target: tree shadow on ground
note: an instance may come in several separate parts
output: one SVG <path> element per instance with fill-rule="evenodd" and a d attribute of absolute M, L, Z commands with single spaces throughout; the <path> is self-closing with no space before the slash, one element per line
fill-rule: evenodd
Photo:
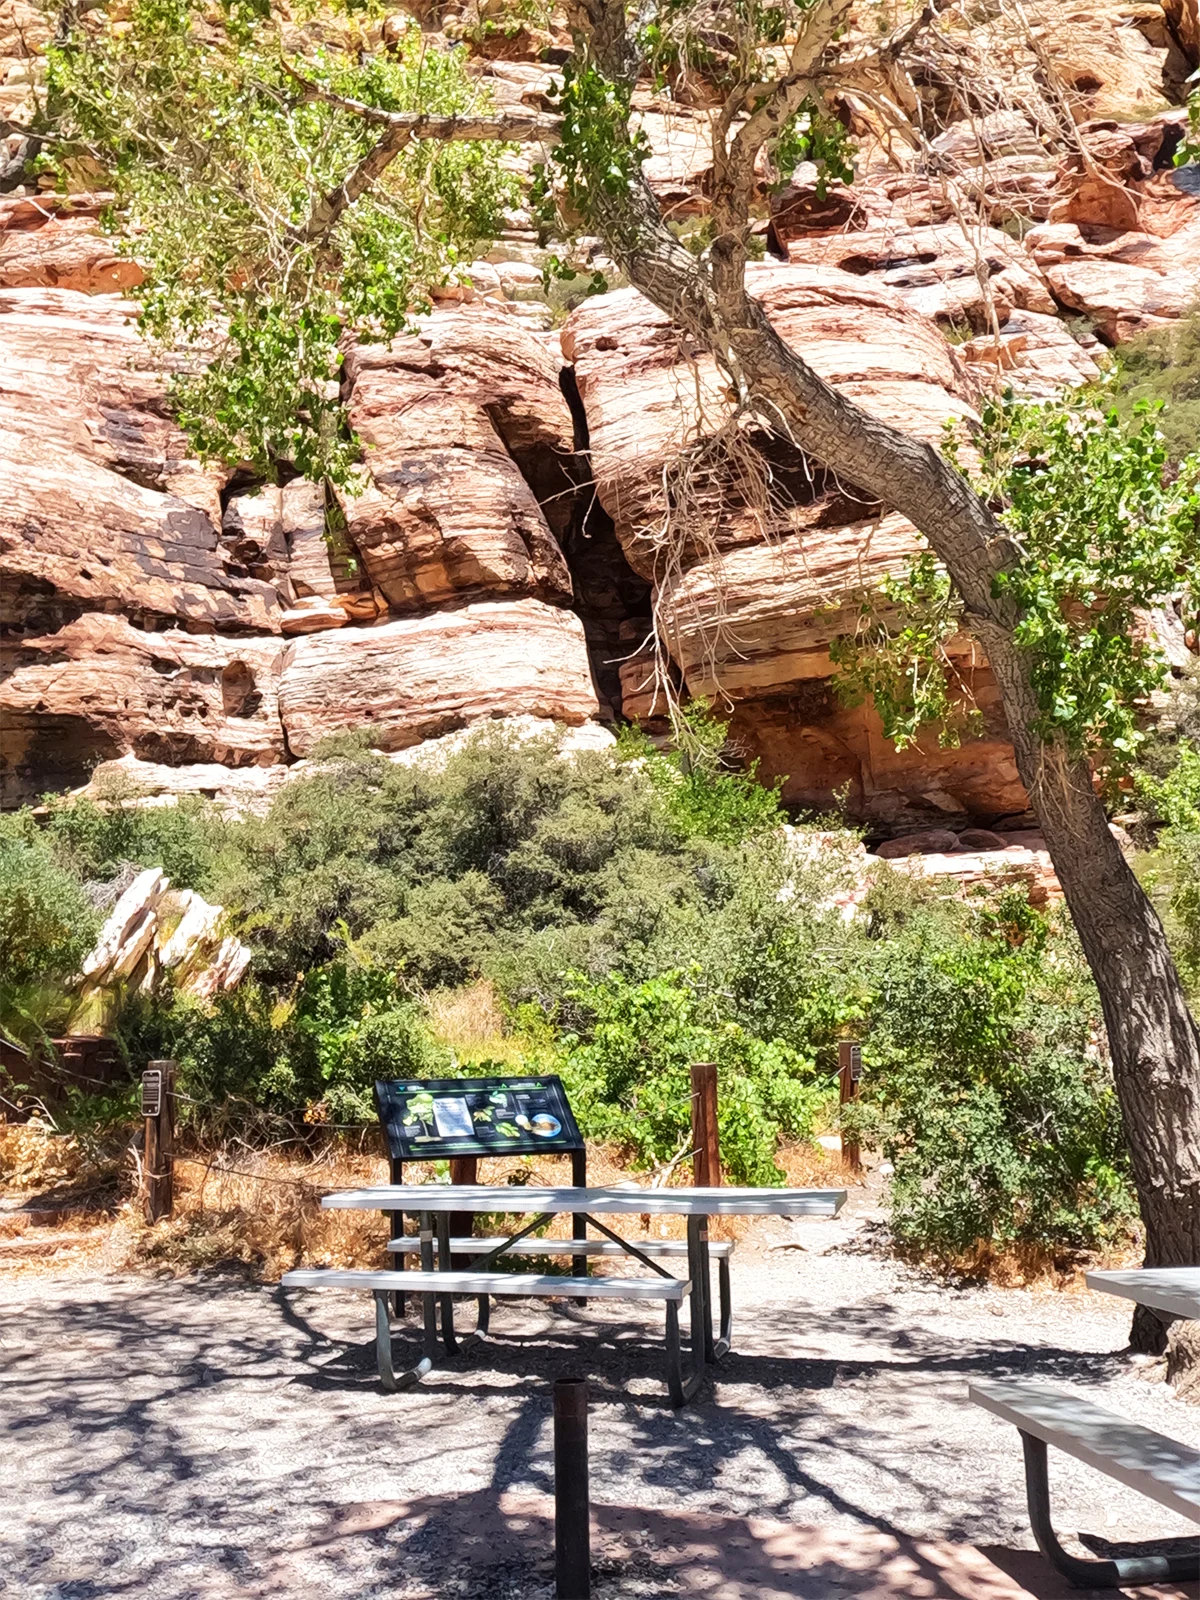
<path fill-rule="evenodd" d="M 1048 1380 L 1096 1386 L 1122 1369 L 1117 1353 L 1072 1351 L 1006 1327 L 994 1341 L 914 1325 L 912 1313 L 883 1300 L 802 1321 L 794 1308 L 760 1307 L 753 1314 L 754 1351 L 732 1351 L 690 1407 L 672 1412 L 662 1386 L 662 1325 L 657 1317 L 505 1303 L 495 1309 L 492 1336 L 442 1364 L 412 1393 L 384 1396 L 375 1377 L 371 1297 L 284 1293 L 210 1279 L 89 1286 L 67 1280 L 25 1306 L 0 1346 L 8 1448 L 19 1452 L 30 1481 L 53 1480 L 53 1502 L 30 1517 L 19 1579 L 60 1600 L 116 1595 L 235 1596 L 375 1595 L 388 1574 L 463 1565 L 453 1550 L 459 1519 L 553 1489 L 547 1434 L 554 1377 L 587 1376 L 594 1410 L 593 1492 L 598 1502 L 637 1502 L 645 1549 L 624 1529 L 611 1562 L 648 1566 L 674 1584 L 683 1551 L 710 1534 L 654 1504 L 698 1502 L 751 1464 L 760 1478 L 736 1487 L 737 1504 L 794 1529 L 809 1507 L 821 1513 L 791 1577 L 743 1516 L 724 1530 L 760 1584 L 728 1595 L 867 1595 L 901 1556 L 934 1583 L 907 1528 L 926 1527 L 960 1542 L 1025 1536 L 1019 1507 L 991 1506 L 990 1459 L 964 1461 L 964 1491 L 979 1503 L 978 1517 L 949 1508 L 928 1459 L 939 1447 L 929 1408 L 963 1401 L 966 1378 L 1035 1372 Z M 456 1452 L 469 1457 L 486 1414 L 501 1413 L 485 1444 L 490 1482 L 453 1496 L 430 1496 L 421 1514 L 372 1516 L 365 1502 L 329 1503 L 357 1452 L 402 1437 L 392 1481 L 407 1491 Z M 281 1495 L 310 1522 L 353 1513 L 369 1522 L 322 1545 L 293 1527 L 282 1541 L 271 1518 Z M 291 1464 L 296 1419 L 306 1405 L 327 1446 Z M 512 1558 L 536 1577 L 546 1549 L 544 1529 Z M 82 1538 L 96 1507 L 134 1534 Z M 1003 1593 L 991 1575 L 946 1593 L 981 1600 Z M 818 1350 L 850 1336 L 870 1353 L 841 1359 Z M 417 1321 L 397 1325 L 397 1362 L 417 1343 Z M 63 1588 L 64 1530 L 70 1525 L 80 1553 Z M 861 1542 L 837 1554 L 829 1523 Z M 903 1566 L 888 1593 L 917 1595 Z M 193 1542 L 175 1547 L 162 1529 L 168 1507 L 170 1530 Z M 496 1583 L 511 1581 L 498 1554 Z M 736 1581 L 718 1564 L 713 1581 Z M 275 1478 L 262 1471 L 278 1455 Z"/>

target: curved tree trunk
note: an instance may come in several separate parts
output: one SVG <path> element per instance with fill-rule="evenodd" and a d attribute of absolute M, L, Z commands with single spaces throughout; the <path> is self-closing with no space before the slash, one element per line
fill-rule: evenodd
<path fill-rule="evenodd" d="M 1148 1265 L 1200 1265 L 1200 1033 L 1190 1011 L 1159 919 L 1113 837 L 1087 767 L 1031 732 L 1038 708 L 1025 660 L 1013 637 L 1017 615 L 1010 602 L 993 594 L 993 578 L 1015 554 L 1005 529 L 941 452 L 874 417 L 827 383 L 775 332 L 761 305 L 744 288 L 744 254 L 738 238 L 719 237 L 703 266 L 668 232 L 649 187 L 643 183 L 600 202 L 605 239 L 633 284 L 715 356 L 764 418 L 773 418 L 797 445 L 912 521 L 945 566 L 965 607 L 964 624 L 980 640 L 1000 688 L 1020 774 L 1029 793 L 1101 998 L 1146 1239 Z"/>

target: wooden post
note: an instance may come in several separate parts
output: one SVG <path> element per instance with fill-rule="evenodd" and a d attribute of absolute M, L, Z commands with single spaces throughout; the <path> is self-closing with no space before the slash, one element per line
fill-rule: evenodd
<path fill-rule="evenodd" d="M 478 1157 L 474 1155 L 451 1157 L 449 1164 L 451 1185 L 475 1185 L 478 1180 Z M 449 1231 L 452 1236 L 470 1235 L 474 1232 L 475 1217 L 473 1213 L 453 1213 L 449 1220 Z M 451 1266 L 456 1269 L 467 1269 L 470 1258 L 460 1254 L 451 1258 Z"/>
<path fill-rule="evenodd" d="M 718 1118 L 717 1065 L 711 1062 L 696 1062 L 691 1064 L 692 1112 L 693 1180 L 695 1187 L 718 1187 L 721 1183 Z"/>
<path fill-rule="evenodd" d="M 174 1102 L 176 1063 L 172 1060 L 157 1060 L 149 1063 L 142 1077 L 142 1111 L 144 1119 L 144 1215 L 150 1225 L 173 1213 Z"/>
<path fill-rule="evenodd" d="M 838 1046 L 840 1103 L 844 1106 L 857 1100 L 862 1069 L 861 1060 L 861 1044 L 851 1041 L 842 1041 Z M 853 1172 L 862 1172 L 860 1146 L 843 1135 L 842 1140 L 842 1160 Z"/>
<path fill-rule="evenodd" d="M 555 1555 L 557 1600 L 591 1600 L 590 1509 L 588 1454 L 588 1399 L 586 1382 L 576 1378 L 562 1378 L 554 1383 Z"/>

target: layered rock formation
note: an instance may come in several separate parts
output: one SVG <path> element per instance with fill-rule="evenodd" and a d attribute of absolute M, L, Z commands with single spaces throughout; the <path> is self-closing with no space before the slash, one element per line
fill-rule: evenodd
<path fill-rule="evenodd" d="M 896 752 L 869 706 L 844 707 L 832 688 L 831 642 L 855 628 L 862 596 L 884 576 L 900 574 L 920 547 L 911 523 L 856 498 L 852 487 L 800 460 L 776 455 L 773 464 L 794 501 L 764 539 L 754 509 L 740 506 L 732 473 L 718 470 L 701 484 L 693 517 L 710 531 L 707 545 L 685 538 L 668 561 L 662 537 L 661 485 L 664 466 L 694 433 L 697 393 L 718 416 L 720 386 L 711 359 L 689 353 L 665 319 L 632 290 L 587 304 L 569 321 L 563 339 L 589 420 L 595 481 L 633 566 L 658 582 L 661 625 L 689 692 L 733 703 L 733 732 L 748 755 L 760 759 L 764 776 L 784 778 L 784 799 L 806 807 L 829 807 L 840 795 L 856 814 L 881 826 L 902 826 L 927 814 L 1020 815 L 1026 808 L 992 678 L 972 641 L 955 641 L 956 659 L 988 721 L 988 733 L 957 750 L 940 750 L 932 737 L 916 751 Z M 886 419 L 936 441 L 947 418 L 969 414 L 978 395 L 973 378 L 931 321 L 895 290 L 828 267 L 775 265 L 754 269 L 750 281 L 778 327 L 820 373 Z M 628 714 L 652 714 L 647 661 L 635 658 L 623 669 Z"/>
<path fill-rule="evenodd" d="M 189 889 L 172 890 L 169 878 L 155 867 L 136 874 L 119 895 L 100 932 L 96 946 L 83 962 L 80 986 L 68 1025 L 68 1035 L 83 1037 L 101 1035 L 111 1028 L 128 993 L 153 991 L 168 971 L 179 991 L 203 998 L 236 986 L 249 966 L 251 951 L 224 928 L 223 910 Z"/>
<path fill-rule="evenodd" d="M 361 724 L 377 727 L 384 748 L 399 748 L 487 717 L 527 714 L 578 724 L 598 713 L 583 623 L 571 609 L 572 579 L 551 523 L 567 529 L 575 487 L 574 422 L 558 380 L 562 360 L 523 325 L 485 306 L 435 312 L 423 337 L 355 353 L 350 380 L 352 413 L 366 443 L 364 492 L 337 505 L 321 487 L 300 481 L 239 490 L 231 473 L 199 466 L 170 417 L 163 380 L 120 298 L 41 287 L 0 290 L 0 446 L 8 491 L 0 511 L 0 565 L 4 597 L 0 748 L 6 802 L 82 781 L 95 763 L 130 755 L 150 763 L 273 766 L 305 754 L 326 734 Z"/>
<path fill-rule="evenodd" d="M 362 493 L 340 493 L 299 480 L 267 485 L 196 463 L 171 416 L 162 375 L 131 320 L 138 270 L 100 229 L 104 196 L 0 193 L 0 451 L 8 491 L 0 505 L 0 773 L 5 803 L 84 781 L 96 765 L 150 786 L 258 804 L 331 732 L 366 725 L 395 753 L 490 717 L 658 719 L 665 709 L 646 646 L 653 602 L 675 682 L 732 709 L 735 739 L 797 806 L 828 807 L 837 796 L 881 835 L 931 822 L 1018 819 L 1026 807 L 989 668 L 970 639 L 952 640 L 951 658 L 984 714 L 984 732 L 959 749 L 894 750 L 869 705 L 845 706 L 834 691 L 830 643 L 855 626 L 863 594 L 920 548 L 910 524 L 776 442 L 765 452 L 775 490 L 765 513 L 754 490 L 718 371 L 630 289 L 589 299 L 555 331 L 531 219 L 522 216 L 410 337 L 348 352 L 345 398 L 364 449 Z M 766 258 L 750 277 L 775 324 L 819 371 L 877 414 L 932 441 L 999 379 L 1037 397 L 1097 377 L 1104 348 L 1181 315 L 1200 293 L 1200 197 L 1193 173 L 1172 170 L 1183 113 L 1166 108 L 1200 49 L 1194 0 L 1117 11 L 1094 0 L 1081 8 L 1039 6 L 1035 41 L 1005 11 L 943 43 L 1004 88 L 991 112 L 952 120 L 922 149 L 885 136 L 870 96 L 847 94 L 844 112 L 860 147 L 859 181 L 818 195 L 811 169 L 761 197 Z M 633 106 L 652 147 L 647 174 L 673 221 L 690 228 L 709 209 L 708 111 L 641 87 Z M 0 111 L 25 118 L 48 29 L 26 0 L 0 0 Z M 478 67 L 500 105 L 545 107 L 553 69 L 520 53 L 553 40 L 529 30 L 478 46 Z M 1048 73 L 1057 74 L 1078 132 L 1050 137 L 1043 115 Z"/>

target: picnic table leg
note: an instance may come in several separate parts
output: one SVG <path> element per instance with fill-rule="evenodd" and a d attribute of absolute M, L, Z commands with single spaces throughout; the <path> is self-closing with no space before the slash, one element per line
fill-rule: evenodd
<path fill-rule="evenodd" d="M 1198 1569 L 1196 1551 L 1186 1555 L 1138 1555 L 1104 1559 L 1075 1558 L 1063 1548 L 1053 1528 L 1049 1496 L 1047 1446 L 1045 1441 L 1019 1430 L 1023 1445 L 1028 1509 L 1032 1530 L 1039 1549 L 1045 1558 L 1075 1586 L 1081 1588 L 1114 1588 L 1145 1583 L 1194 1580 Z"/>
<path fill-rule="evenodd" d="M 451 1227 L 451 1214 L 442 1211 L 435 1214 L 438 1243 L 438 1265 L 444 1271 L 452 1271 L 452 1261 L 450 1249 Z M 459 1347 L 454 1328 L 453 1296 L 448 1294 L 440 1297 L 442 1340 L 448 1353 L 455 1353 Z"/>
<path fill-rule="evenodd" d="M 432 1369 L 432 1361 L 428 1355 L 423 1356 L 415 1367 L 397 1376 L 394 1368 L 392 1356 L 389 1304 L 390 1294 L 385 1290 L 377 1290 L 373 1292 L 376 1310 L 376 1349 L 377 1367 L 382 1384 L 386 1391 L 393 1392 L 411 1387 Z"/>
<path fill-rule="evenodd" d="M 691 1370 L 686 1379 L 683 1372 L 678 1305 L 672 1301 L 666 1302 L 666 1333 L 665 1337 L 667 1364 L 666 1371 L 667 1385 L 671 1406 L 680 1408 L 697 1393 L 705 1374 L 705 1368 L 701 1355 L 702 1341 L 698 1344 L 694 1333 L 696 1312 L 693 1289 L 692 1315 L 693 1323 Z"/>
<path fill-rule="evenodd" d="M 724 1254 L 718 1261 L 720 1319 L 719 1335 L 714 1346 L 714 1359 L 721 1360 L 731 1349 L 732 1319 L 730 1257 Z M 711 1299 L 711 1287 L 709 1293 Z"/>
<path fill-rule="evenodd" d="M 586 1165 L 586 1148 L 571 1152 L 572 1170 L 572 1186 L 579 1188 L 587 1188 Z M 572 1236 L 575 1241 L 587 1240 L 588 1220 L 585 1214 L 575 1213 L 572 1218 Z M 585 1277 L 590 1275 L 590 1262 L 586 1254 L 575 1258 L 573 1265 L 575 1270 L 572 1275 Z M 586 1300 L 579 1303 L 586 1306 Z"/>
<path fill-rule="evenodd" d="M 424 1332 L 424 1349 L 426 1356 L 432 1359 L 437 1353 L 438 1336 L 437 1323 L 437 1297 L 430 1291 L 421 1294 L 423 1310 Z M 433 1245 L 433 1214 L 423 1210 L 419 1215 L 420 1258 L 422 1272 L 432 1272 L 434 1268 Z"/>

